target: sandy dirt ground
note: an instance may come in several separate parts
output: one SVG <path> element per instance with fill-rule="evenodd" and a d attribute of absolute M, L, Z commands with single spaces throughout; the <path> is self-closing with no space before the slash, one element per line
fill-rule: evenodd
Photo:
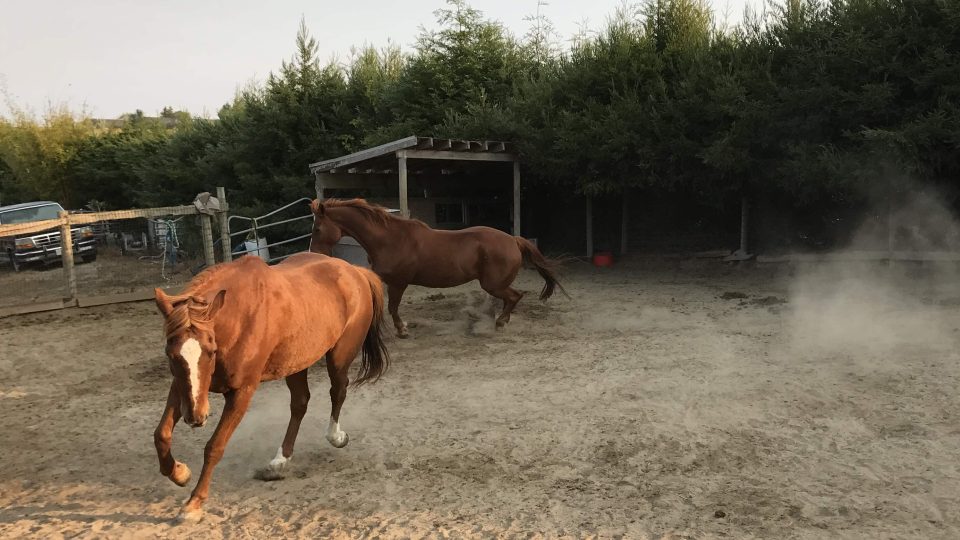
<path fill-rule="evenodd" d="M 177 526 L 170 523 L 188 492 L 159 475 L 151 437 L 171 379 L 162 350 L 161 319 L 149 302 L 0 319 L 0 533 L 3 537 L 418 538 L 955 538 L 960 536 L 960 399 L 958 395 L 960 296 L 954 268 L 727 266 L 712 260 L 634 260 L 603 271 L 574 262 L 563 276 L 572 298 L 537 302 L 540 281 L 532 271 L 523 272 L 518 287 L 528 292 L 505 332 L 494 332 L 490 304 L 475 284 L 444 290 L 411 289 L 402 307 L 414 337 L 388 340 L 393 366 L 379 383 L 349 392 L 341 422 L 351 439 L 346 449 L 333 449 L 323 438 L 330 406 L 324 369 L 311 371 L 312 400 L 286 480 L 264 483 L 252 477 L 275 453 L 287 421 L 288 394 L 282 382 L 265 383 L 217 469 L 202 523 Z M 194 431 L 180 424 L 174 435 L 174 453 L 197 473 L 212 425 Z M 223 399 L 213 399 L 215 416 Z"/>

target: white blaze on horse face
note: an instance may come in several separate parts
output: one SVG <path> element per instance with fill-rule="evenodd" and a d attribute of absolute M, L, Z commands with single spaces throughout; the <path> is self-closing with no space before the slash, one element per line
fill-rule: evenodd
<path fill-rule="evenodd" d="M 195 338 L 190 338 L 184 342 L 181 348 L 180 354 L 186 363 L 186 369 L 190 385 L 192 396 L 192 402 L 195 408 L 199 395 L 199 361 L 202 351 L 199 343 Z"/>

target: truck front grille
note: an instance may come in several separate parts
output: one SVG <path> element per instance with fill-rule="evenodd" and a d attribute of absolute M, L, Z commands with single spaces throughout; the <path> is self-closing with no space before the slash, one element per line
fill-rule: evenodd
<path fill-rule="evenodd" d="M 60 233 L 58 232 L 38 235 L 32 237 L 35 246 L 39 248 L 54 248 L 60 246 Z"/>

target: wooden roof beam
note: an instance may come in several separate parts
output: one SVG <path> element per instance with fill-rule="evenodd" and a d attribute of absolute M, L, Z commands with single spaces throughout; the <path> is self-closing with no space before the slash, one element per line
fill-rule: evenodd
<path fill-rule="evenodd" d="M 402 157 L 414 159 L 434 159 L 454 161 L 490 161 L 511 162 L 516 160 L 516 156 L 506 153 L 480 152 L 482 151 L 472 152 L 438 151 L 434 150 L 403 150 L 398 152 L 398 157 Z"/>

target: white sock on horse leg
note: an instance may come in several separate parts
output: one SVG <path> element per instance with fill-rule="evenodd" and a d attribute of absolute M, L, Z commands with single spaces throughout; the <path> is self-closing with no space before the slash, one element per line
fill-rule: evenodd
<path fill-rule="evenodd" d="M 347 434 L 340 429 L 338 421 L 337 423 L 331 416 L 326 436 L 327 440 L 334 446 L 340 448 L 346 444 L 347 440 Z"/>
<path fill-rule="evenodd" d="M 286 466 L 292 457 L 288 458 L 283 456 L 283 451 L 281 446 L 278 451 L 275 457 L 270 461 L 269 466 L 270 469 L 276 472 L 282 471 Z"/>

